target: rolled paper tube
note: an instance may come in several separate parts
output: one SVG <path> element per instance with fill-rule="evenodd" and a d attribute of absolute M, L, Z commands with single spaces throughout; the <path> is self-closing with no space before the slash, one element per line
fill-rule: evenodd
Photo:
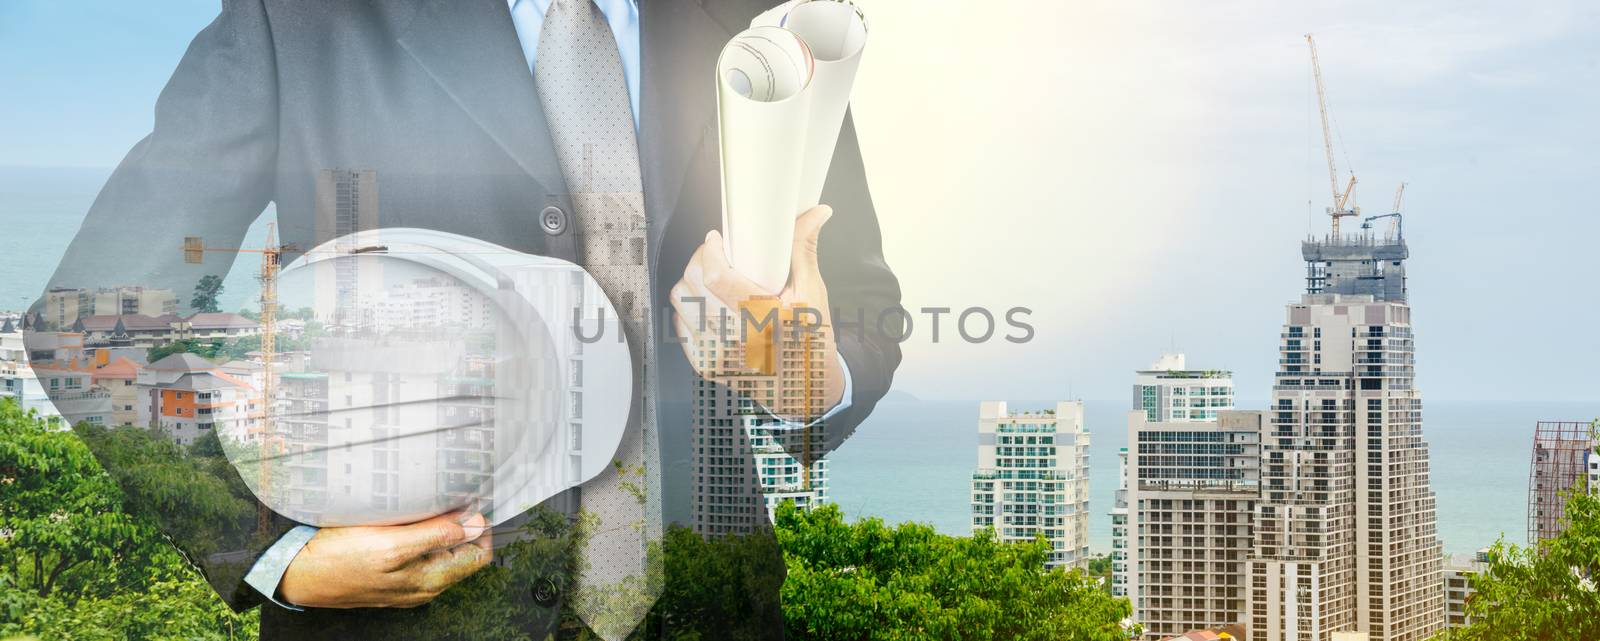
<path fill-rule="evenodd" d="M 863 15 L 853 3 L 842 0 L 805 0 L 792 5 L 782 14 L 778 25 L 799 35 L 809 48 L 815 60 L 815 73 L 807 91 L 811 96 L 811 109 L 806 128 L 805 149 L 796 212 L 796 216 L 819 204 L 867 38 L 867 27 Z"/>
<path fill-rule="evenodd" d="M 796 204 L 799 200 L 810 117 L 810 97 L 806 90 L 812 81 L 816 64 L 805 42 L 792 31 L 770 26 L 751 28 L 735 36 L 722 50 L 716 69 L 725 249 L 735 269 L 769 292 L 778 293 L 785 285 L 788 274 Z"/>

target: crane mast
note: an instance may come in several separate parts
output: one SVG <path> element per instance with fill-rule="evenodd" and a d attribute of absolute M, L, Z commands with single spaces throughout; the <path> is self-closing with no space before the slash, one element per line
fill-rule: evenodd
<path fill-rule="evenodd" d="M 1353 171 L 1348 184 L 1342 193 L 1339 188 L 1339 174 L 1335 160 L 1334 145 L 1324 83 L 1321 71 L 1316 45 L 1312 34 L 1305 35 L 1309 47 L 1321 121 L 1326 160 L 1329 176 L 1332 205 L 1327 211 L 1332 219 L 1332 239 L 1339 239 L 1341 218 L 1358 215 L 1359 210 L 1349 206 L 1350 198 L 1357 181 Z"/>
<path fill-rule="evenodd" d="M 260 306 L 260 350 L 262 354 L 262 384 L 260 388 L 259 411 L 248 416 L 259 421 L 259 453 L 257 457 L 259 463 L 258 495 L 267 496 L 271 482 L 271 463 L 281 450 L 281 436 L 274 423 L 274 397 L 273 393 L 276 327 L 277 295 L 276 284 L 283 254 L 295 250 L 294 246 L 277 244 L 274 223 L 268 223 L 265 245 L 261 248 L 208 248 L 200 237 L 185 237 L 183 249 L 186 264 L 202 264 L 205 252 L 238 253 L 260 253 L 262 258 L 258 279 L 261 285 Z M 263 532 L 270 530 L 272 513 L 263 502 L 257 505 L 258 528 Z"/>
<path fill-rule="evenodd" d="M 1407 182 L 1401 182 L 1396 191 L 1391 211 L 1394 215 L 1390 223 L 1389 233 L 1389 237 L 1394 238 L 1399 238 L 1401 220 L 1400 215 L 1404 192 L 1407 185 Z"/>

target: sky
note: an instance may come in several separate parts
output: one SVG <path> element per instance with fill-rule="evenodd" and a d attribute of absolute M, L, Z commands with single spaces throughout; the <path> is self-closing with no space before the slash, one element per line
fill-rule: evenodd
<path fill-rule="evenodd" d="M 1304 287 L 1298 241 L 1326 229 L 1327 181 L 1304 33 L 1315 32 L 1339 140 L 1338 164 L 1358 174 L 1357 200 L 1370 214 L 1388 211 L 1397 184 L 1407 182 L 1404 204 L 1420 387 L 1429 399 L 1594 400 L 1600 376 L 1591 244 L 1600 232 L 1593 206 L 1600 144 L 1600 7 L 1574 2 L 1285 3 L 1238 1 L 1201 3 L 1014 0 L 991 2 L 861 0 L 872 30 L 852 103 L 889 262 L 901 280 L 907 308 L 1029 307 L 1037 335 L 1027 344 L 963 342 L 947 316 L 937 344 L 919 315 L 895 387 L 923 398 L 977 399 L 1125 398 L 1134 373 L 1165 351 L 1184 350 L 1195 367 L 1233 369 L 1243 399 L 1267 397 L 1284 308 Z M 102 1 L 5 0 L 0 15 L 0 228 L 30 232 L 0 235 L 0 286 L 39 287 L 104 175 L 149 128 L 154 99 L 194 33 L 216 16 L 217 1 L 165 0 L 157 5 Z"/>

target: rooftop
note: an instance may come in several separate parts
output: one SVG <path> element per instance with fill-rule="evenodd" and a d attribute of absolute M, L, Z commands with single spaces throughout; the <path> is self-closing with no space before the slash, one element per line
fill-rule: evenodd
<path fill-rule="evenodd" d="M 134 379 L 140 367 L 137 363 L 126 357 L 119 357 L 95 371 L 94 378 Z"/>
<path fill-rule="evenodd" d="M 110 332 L 114 330 L 120 322 L 128 331 L 169 330 L 172 324 L 181 321 L 181 317 L 174 314 L 164 314 L 157 317 L 153 317 L 141 314 L 124 314 L 120 315 L 102 315 L 86 316 L 78 320 L 76 327 L 81 327 L 82 331 L 93 332 Z"/>

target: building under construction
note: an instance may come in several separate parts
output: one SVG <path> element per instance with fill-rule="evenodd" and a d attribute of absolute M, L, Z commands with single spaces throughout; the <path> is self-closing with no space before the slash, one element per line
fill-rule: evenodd
<path fill-rule="evenodd" d="M 1600 484 L 1600 447 L 1600 433 L 1595 422 L 1542 421 L 1537 424 L 1531 457 L 1527 522 L 1529 543 L 1533 544 L 1557 536 L 1564 529 L 1565 511 L 1568 494 L 1576 488 L 1592 488 Z"/>

